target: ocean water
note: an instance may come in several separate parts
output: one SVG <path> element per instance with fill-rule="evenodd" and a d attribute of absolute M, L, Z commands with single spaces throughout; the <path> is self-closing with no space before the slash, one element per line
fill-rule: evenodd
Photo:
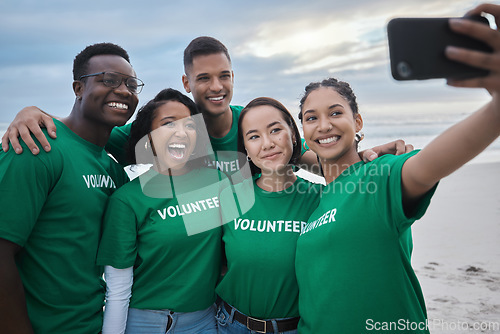
<path fill-rule="evenodd" d="M 444 131 L 469 115 L 465 113 L 443 112 L 402 113 L 395 116 L 391 113 L 378 113 L 368 113 L 364 115 L 364 127 L 363 131 L 365 136 L 360 145 L 360 149 L 365 149 L 395 140 L 401 139 L 419 149 L 423 148 Z M 500 162 L 500 139 L 497 139 L 484 151 L 470 162 Z"/>
<path fill-rule="evenodd" d="M 432 113 L 428 112 L 395 114 L 390 112 L 367 112 L 363 114 L 364 124 L 363 132 L 365 136 L 360 145 L 361 150 L 369 148 L 399 139 L 403 139 L 407 143 L 411 144 L 416 148 L 423 148 L 442 132 L 454 124 L 467 116 L 467 114 L 461 113 L 446 112 Z M 500 139 L 497 139 L 484 151 L 473 160 L 472 163 L 483 162 L 500 162 Z M 0 133 L 2 137 L 8 126 L 8 123 L 0 123 Z"/>

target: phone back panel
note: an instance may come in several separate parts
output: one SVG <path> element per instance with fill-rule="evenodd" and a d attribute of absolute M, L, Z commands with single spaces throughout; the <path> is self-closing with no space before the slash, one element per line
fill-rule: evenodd
<path fill-rule="evenodd" d="M 463 79 L 487 75 L 489 71 L 459 63 L 446 58 L 444 51 L 448 45 L 489 52 L 493 51 L 487 44 L 467 36 L 454 33 L 449 27 L 448 18 L 397 18 L 391 20 L 387 27 L 392 77 L 397 80 L 419 80 L 435 78 L 444 78 Z M 483 17 L 477 17 L 473 19 L 489 24 L 487 19 Z"/>

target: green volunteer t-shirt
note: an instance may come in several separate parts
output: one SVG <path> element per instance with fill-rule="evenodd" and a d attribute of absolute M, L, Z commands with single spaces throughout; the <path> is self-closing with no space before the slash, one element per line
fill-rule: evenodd
<path fill-rule="evenodd" d="M 126 166 L 132 163 L 128 160 L 126 147 L 130 136 L 131 129 L 133 122 L 131 122 L 122 126 L 116 126 L 114 127 L 106 144 L 105 148 L 122 166 Z"/>
<path fill-rule="evenodd" d="M 228 270 L 218 286 L 216 291 L 220 297 L 246 315 L 262 319 L 293 317 L 298 317 L 298 289 L 294 267 L 296 243 L 302 227 L 306 224 L 307 220 L 319 203 L 320 186 L 298 178 L 293 185 L 281 192 L 268 192 L 261 189 L 250 179 L 234 186 L 236 193 L 245 193 L 246 183 L 252 183 L 255 194 L 254 198 L 255 202 L 250 210 L 225 224 L 223 228 L 223 238 L 227 260 Z M 225 189 L 221 195 L 223 206 L 228 198 L 232 198 L 233 194 L 230 189 Z"/>
<path fill-rule="evenodd" d="M 179 176 L 171 176 L 160 174 L 152 169 L 124 186 L 111 197 L 106 211 L 103 226 L 103 233 L 96 263 L 103 265 L 109 265 L 119 269 L 134 266 L 134 277 L 130 307 L 141 309 L 168 309 L 178 312 L 191 312 L 208 308 L 215 300 L 215 287 L 220 274 L 221 248 L 221 225 L 219 196 L 221 189 L 227 185 L 227 178 L 220 171 L 203 167 Z"/>
<path fill-rule="evenodd" d="M 239 171 L 241 166 L 238 158 L 237 147 L 238 120 L 243 106 L 230 106 L 232 113 L 232 123 L 230 131 L 223 138 L 217 138 L 210 136 L 210 140 L 216 160 L 209 161 L 209 165 L 213 166 L 229 175 L 231 175 Z"/>
<path fill-rule="evenodd" d="M 101 222 L 107 199 L 116 189 L 128 180 L 124 170 L 110 158 L 102 148 L 86 141 L 74 133 L 61 122 L 54 120 L 58 133 L 57 142 L 47 136 L 53 150 L 48 153 L 42 151 L 36 156 L 26 153 L 17 156 L 11 148 L 7 153 L 0 152 L 0 210 L 2 214 L 0 221 L 0 236 L 23 247 L 16 257 L 16 262 L 24 287 L 29 316 L 35 333 L 79 333 L 83 334 L 98 333 L 102 327 L 102 309 L 104 301 L 104 284 L 102 280 L 102 268 L 95 264 L 101 229 Z"/>
<path fill-rule="evenodd" d="M 298 331 L 303 334 L 339 333 L 385 333 L 389 332 L 408 333 L 428 333 L 426 326 L 426 310 L 421 288 L 411 265 L 407 246 L 402 238 L 413 222 L 425 213 L 435 189 L 428 192 L 421 200 L 411 217 L 407 217 L 403 210 L 401 188 L 401 169 L 406 160 L 419 151 L 415 151 L 401 156 L 385 155 L 369 163 L 359 162 L 351 166 L 333 182 L 324 188 L 319 206 L 311 216 L 297 243 L 296 270 L 299 287 L 299 307 L 301 318 Z"/>

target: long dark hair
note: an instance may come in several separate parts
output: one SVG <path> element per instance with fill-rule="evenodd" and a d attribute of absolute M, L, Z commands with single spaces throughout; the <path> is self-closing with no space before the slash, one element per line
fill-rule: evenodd
<path fill-rule="evenodd" d="M 189 109 L 191 117 L 192 116 L 200 113 L 195 104 L 191 99 L 177 90 L 170 88 L 161 91 L 151 100 L 141 107 L 137 114 L 136 118 L 132 124 L 129 138 L 126 149 L 128 158 L 129 161 L 135 164 L 140 163 L 145 163 L 142 161 L 137 161 L 136 152 L 136 147 L 139 143 L 139 149 L 150 150 L 152 146 L 143 145 L 142 141 L 146 141 L 145 137 L 152 131 L 151 125 L 153 120 L 156 116 L 156 112 L 160 106 L 169 101 L 176 101 L 181 103 Z M 198 134 L 197 137 L 194 151 L 196 156 L 204 156 L 203 152 L 206 152 L 206 142 L 205 144 Z"/>
<path fill-rule="evenodd" d="M 268 97 L 260 97 L 253 100 L 244 107 L 241 112 L 238 123 L 238 150 L 241 154 L 239 156 L 240 166 L 243 166 L 246 162 L 245 158 L 246 154 L 241 124 L 247 112 L 251 109 L 258 106 L 270 106 L 282 112 L 284 118 L 287 124 L 290 128 L 295 137 L 296 142 L 293 148 L 292 155 L 290 159 L 289 164 L 296 166 L 301 156 L 301 148 L 300 139 L 301 137 L 297 126 L 290 113 L 283 104 L 276 100 Z M 249 162 L 252 175 L 261 173 L 261 169 L 255 165 L 252 161 Z"/>

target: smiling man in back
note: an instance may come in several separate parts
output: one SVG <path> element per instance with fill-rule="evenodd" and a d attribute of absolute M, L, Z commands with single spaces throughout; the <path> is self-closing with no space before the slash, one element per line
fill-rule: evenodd
<path fill-rule="evenodd" d="M 191 93 L 198 108 L 203 114 L 212 147 L 215 154 L 215 160 L 211 161 L 212 165 L 229 175 L 236 173 L 241 169 L 237 153 L 237 126 L 240 113 L 243 107 L 231 104 L 234 86 L 234 75 L 230 55 L 225 45 L 215 38 L 207 36 L 201 36 L 192 40 L 184 50 L 184 69 L 185 73 L 182 77 L 182 83 L 187 93 Z M 57 137 L 52 116 L 33 106 L 23 109 L 18 113 L 2 138 L 2 150 L 7 151 L 10 143 L 17 153 L 23 153 L 22 149 L 17 136 L 21 136 L 33 154 L 37 154 L 41 151 L 30 135 L 32 132 L 46 152 L 52 147 L 40 127 L 45 126 L 52 138 Z M 114 129 L 106 146 L 107 150 L 124 166 L 131 163 L 127 160 L 125 146 L 128 139 L 132 123 Z M 401 139 L 375 147 L 359 152 L 365 161 L 370 161 L 383 154 L 401 154 L 413 149 L 412 145 L 406 145 Z M 302 168 L 320 175 L 316 154 L 303 146 L 302 153 L 298 165 Z"/>
<path fill-rule="evenodd" d="M 143 84 L 136 76 L 125 50 L 111 43 L 102 43 L 89 46 L 75 57 L 73 69 L 73 88 L 76 98 L 71 113 L 60 121 L 54 120 L 58 133 L 58 144 L 48 153 L 18 155 L 12 150 L 0 153 L 0 211 L 2 215 L 0 222 L 0 262 L 2 266 L 0 277 L 0 333 L 65 333 L 78 334 L 99 333 L 102 326 L 102 310 L 104 299 L 102 268 L 95 265 L 96 254 L 101 231 L 101 220 L 108 197 L 128 179 L 123 169 L 110 158 L 103 149 L 114 126 L 124 125 L 134 112 L 138 103 L 138 95 Z"/>

